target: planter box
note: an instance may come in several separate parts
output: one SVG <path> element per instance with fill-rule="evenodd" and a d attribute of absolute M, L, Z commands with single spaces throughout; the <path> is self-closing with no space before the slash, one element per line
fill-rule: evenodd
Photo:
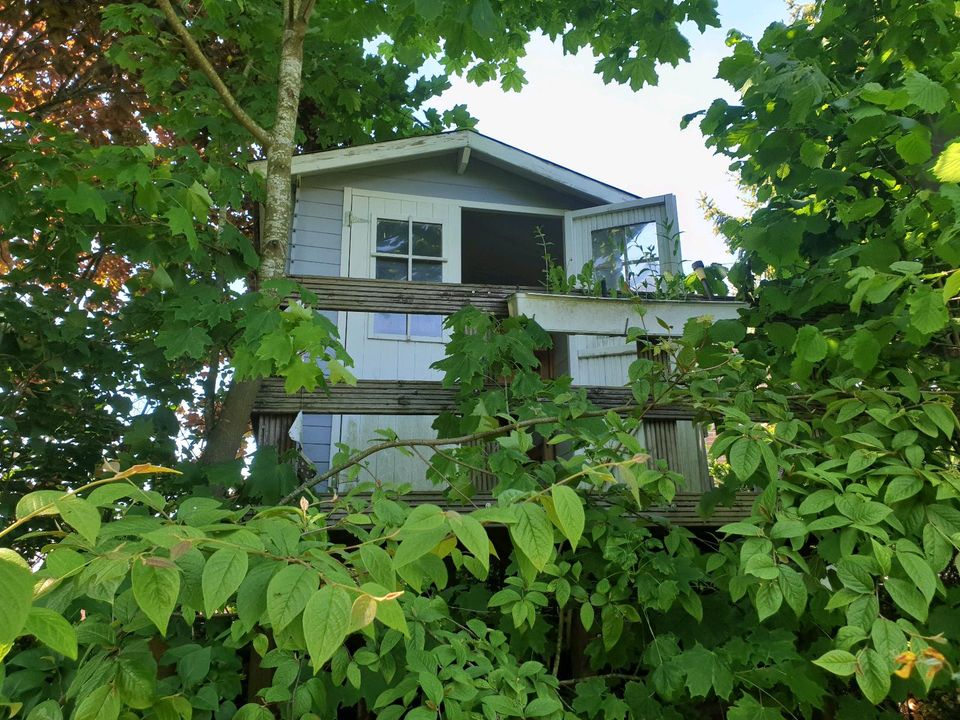
<path fill-rule="evenodd" d="M 581 335 L 625 335 L 630 327 L 644 328 L 650 336 L 680 336 L 685 323 L 691 318 L 707 316 L 713 320 L 738 319 L 738 310 L 747 306 L 742 302 L 724 300 L 650 300 L 639 298 L 604 298 L 544 293 L 529 293 L 521 292 L 508 297 L 508 309 L 511 316 L 524 315 L 533 319 L 548 332 Z M 666 324 L 671 329 L 666 329 L 658 320 Z"/>

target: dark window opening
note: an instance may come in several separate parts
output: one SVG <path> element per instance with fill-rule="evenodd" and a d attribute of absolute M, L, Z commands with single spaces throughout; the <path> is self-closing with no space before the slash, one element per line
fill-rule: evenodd
<path fill-rule="evenodd" d="M 461 219 L 462 256 L 461 282 L 469 283 L 533 286 L 544 286 L 546 277 L 543 242 L 554 264 L 564 266 L 563 224 L 562 217 L 463 209 Z M 538 237 L 541 231 L 543 235 L 542 240 Z"/>

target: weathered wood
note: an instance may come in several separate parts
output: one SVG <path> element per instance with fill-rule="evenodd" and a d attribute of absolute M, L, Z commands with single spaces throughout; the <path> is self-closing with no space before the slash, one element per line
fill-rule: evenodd
<path fill-rule="evenodd" d="M 293 440 L 288 436 L 295 414 L 287 413 L 261 413 L 254 416 L 253 421 L 255 438 L 258 447 L 275 447 L 280 455 L 293 447 Z"/>
<path fill-rule="evenodd" d="M 336 385 L 330 387 L 329 394 L 322 391 L 301 392 L 290 395 L 285 392 L 282 379 L 271 378 L 263 381 L 254 410 L 258 414 L 267 413 L 276 414 L 304 412 L 321 414 L 432 415 L 456 408 L 456 389 L 445 388 L 439 381 L 401 381 L 359 380 L 356 386 Z M 600 408 L 618 407 L 634 402 L 630 388 L 604 387 L 588 387 L 587 398 Z M 690 407 L 663 404 L 653 409 L 644 416 L 650 420 L 672 420 L 693 419 L 696 415 Z"/>
<path fill-rule="evenodd" d="M 700 492 L 679 492 L 669 505 L 650 508 L 637 514 L 641 517 L 654 521 L 666 521 L 687 527 L 716 527 L 748 517 L 756 497 L 752 492 L 738 495 L 734 503 L 730 507 L 719 506 L 707 517 L 702 517 L 698 511 L 701 496 Z M 429 503 L 440 505 L 446 509 L 464 512 L 495 505 L 496 501 L 489 492 L 480 492 L 469 501 L 451 499 L 441 492 L 414 492 L 404 497 L 405 501 L 415 505 Z"/>
<path fill-rule="evenodd" d="M 518 292 L 542 292 L 543 288 L 508 285 L 499 285 L 415 282 L 345 277 L 291 276 L 291 278 L 318 295 L 319 299 L 315 307 L 322 310 L 369 312 L 402 312 L 410 314 L 438 314 L 449 315 L 466 306 L 470 305 L 499 316 L 508 315 L 507 298 Z"/>

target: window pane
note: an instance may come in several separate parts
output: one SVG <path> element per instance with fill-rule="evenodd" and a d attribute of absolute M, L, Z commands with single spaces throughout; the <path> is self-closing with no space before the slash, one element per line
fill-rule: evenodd
<path fill-rule="evenodd" d="M 409 245 L 409 230 L 407 221 L 382 219 L 377 221 L 376 252 L 407 254 Z"/>
<path fill-rule="evenodd" d="M 412 280 L 424 282 L 442 282 L 442 264 L 428 261 L 412 261 Z"/>
<path fill-rule="evenodd" d="M 442 225 L 434 223 L 429 223 L 413 222 L 413 254 L 423 256 L 440 257 L 442 254 Z"/>
<path fill-rule="evenodd" d="M 634 291 L 654 291 L 656 284 L 655 278 L 660 274 L 657 252 L 656 223 L 651 222 L 625 227 L 627 263 L 627 284 Z"/>
<path fill-rule="evenodd" d="M 608 290 L 618 290 L 625 277 L 624 270 L 624 253 L 625 247 L 624 228 L 620 227 L 597 229 L 591 232 L 592 249 L 595 271 L 598 278 L 605 281 Z"/>
<path fill-rule="evenodd" d="M 437 315 L 412 315 L 409 317 L 410 327 L 410 335 L 416 337 L 422 337 L 437 338 L 441 337 L 443 316 Z"/>
<path fill-rule="evenodd" d="M 593 256 L 598 277 L 606 281 L 607 289 L 614 290 L 621 288 L 624 281 L 631 290 L 648 291 L 655 289 L 655 277 L 660 274 L 657 253 L 656 223 L 648 222 L 594 230 L 591 233 Z"/>
<path fill-rule="evenodd" d="M 380 335 L 393 335 L 406 336 L 406 315 L 393 313 L 375 313 L 373 324 L 374 333 Z"/>
<path fill-rule="evenodd" d="M 407 260 L 397 260 L 380 258 L 376 258 L 376 279 L 399 280 L 407 280 Z"/>

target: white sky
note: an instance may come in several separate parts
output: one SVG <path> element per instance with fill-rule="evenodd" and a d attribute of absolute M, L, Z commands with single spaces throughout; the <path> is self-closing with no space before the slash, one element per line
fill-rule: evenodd
<path fill-rule="evenodd" d="M 716 96 L 735 101 L 736 95 L 724 82 L 714 79 L 718 62 L 730 52 L 724 42 L 727 31 L 734 28 L 758 40 L 767 24 L 787 17 L 784 0 L 719 0 L 719 12 L 723 27 L 700 35 L 694 25 L 684 30 L 692 45 L 691 62 L 660 69 L 660 84 L 635 93 L 626 86 L 605 85 L 593 71 L 594 60 L 588 50 L 576 56 L 564 56 L 560 48 L 541 36 L 532 42 L 524 62 L 528 83 L 520 93 L 504 93 L 495 82 L 478 87 L 454 77 L 453 86 L 432 105 L 442 110 L 463 102 L 479 121 L 477 131 L 643 197 L 671 193 L 677 196 L 684 260 L 728 263 L 731 257 L 697 205 L 701 192 L 713 198 L 723 210 L 737 214 L 742 210 L 735 182 L 726 169 L 729 164 L 706 148 L 696 120 L 685 132 L 679 126 L 683 114 L 706 108 Z"/>

